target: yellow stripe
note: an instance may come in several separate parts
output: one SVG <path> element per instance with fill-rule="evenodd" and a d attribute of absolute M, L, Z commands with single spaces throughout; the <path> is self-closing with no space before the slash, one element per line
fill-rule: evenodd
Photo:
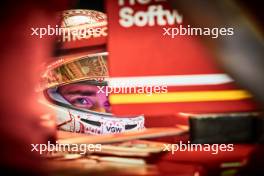
<path fill-rule="evenodd" d="M 222 101 L 239 100 L 249 98 L 252 96 L 247 92 L 242 90 L 225 90 L 223 91 L 200 91 L 176 92 L 172 92 L 161 94 L 154 94 L 150 95 L 144 94 L 114 94 L 110 95 L 110 100 L 111 104 L 131 104 L 150 103 L 164 103 L 185 102 L 192 102 L 213 101 Z"/>

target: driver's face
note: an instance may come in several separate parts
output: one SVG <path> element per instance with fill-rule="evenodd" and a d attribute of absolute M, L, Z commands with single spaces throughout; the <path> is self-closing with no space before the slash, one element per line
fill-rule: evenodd
<path fill-rule="evenodd" d="M 111 111 L 110 106 L 108 99 L 108 98 L 105 93 L 102 93 L 96 85 L 89 85 L 74 83 L 76 84 L 71 84 L 62 86 L 58 88 L 59 93 L 70 103 L 74 106 L 76 107 L 83 108 L 99 112 L 109 112 Z M 105 91 L 106 90 L 102 91 L 105 92 Z"/>

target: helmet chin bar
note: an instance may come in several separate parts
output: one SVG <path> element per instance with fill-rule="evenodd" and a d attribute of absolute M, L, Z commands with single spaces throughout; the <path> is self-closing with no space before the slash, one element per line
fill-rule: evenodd
<path fill-rule="evenodd" d="M 57 127 L 62 130 L 81 133 L 85 133 L 98 135 L 103 134 L 110 134 L 119 133 L 127 131 L 136 131 L 144 129 L 144 116 L 142 115 L 130 117 L 117 117 L 110 113 L 102 113 L 80 108 L 76 108 L 69 103 L 60 95 L 56 92 L 56 88 L 52 88 L 44 91 L 45 96 L 49 102 L 48 105 L 53 110 L 56 115 L 57 123 Z"/>

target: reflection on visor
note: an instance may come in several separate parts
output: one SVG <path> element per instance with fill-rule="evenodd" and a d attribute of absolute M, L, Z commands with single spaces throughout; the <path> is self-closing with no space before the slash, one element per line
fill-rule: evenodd
<path fill-rule="evenodd" d="M 86 56 L 79 58 L 69 59 L 67 60 L 61 59 L 51 65 L 48 66 L 46 72 L 42 75 L 41 84 L 42 89 L 45 89 L 74 82 L 82 81 L 83 80 L 87 80 L 97 82 L 103 82 L 105 78 L 109 77 L 108 76 L 107 61 L 106 62 L 107 57 L 107 53 L 98 53 L 100 54 L 95 54 Z"/>

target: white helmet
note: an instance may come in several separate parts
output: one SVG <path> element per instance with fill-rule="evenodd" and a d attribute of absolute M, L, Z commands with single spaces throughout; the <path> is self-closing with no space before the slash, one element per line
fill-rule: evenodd
<path fill-rule="evenodd" d="M 48 106 L 55 110 L 58 128 L 67 131 L 94 134 L 118 133 L 126 131 L 136 130 L 140 130 L 144 128 L 144 116 L 142 115 L 135 117 L 116 117 L 112 114 L 108 98 L 105 94 L 99 92 L 100 86 L 107 86 L 108 71 L 107 66 L 107 58 L 108 54 L 105 49 L 107 32 L 107 26 L 106 15 L 101 12 L 90 10 L 83 10 L 77 9 L 75 10 L 68 10 L 63 12 L 61 28 L 64 30 L 62 35 L 58 44 L 57 56 L 55 60 L 47 66 L 42 76 L 41 83 L 42 90 L 44 90 L 44 94 L 48 101 Z"/>

